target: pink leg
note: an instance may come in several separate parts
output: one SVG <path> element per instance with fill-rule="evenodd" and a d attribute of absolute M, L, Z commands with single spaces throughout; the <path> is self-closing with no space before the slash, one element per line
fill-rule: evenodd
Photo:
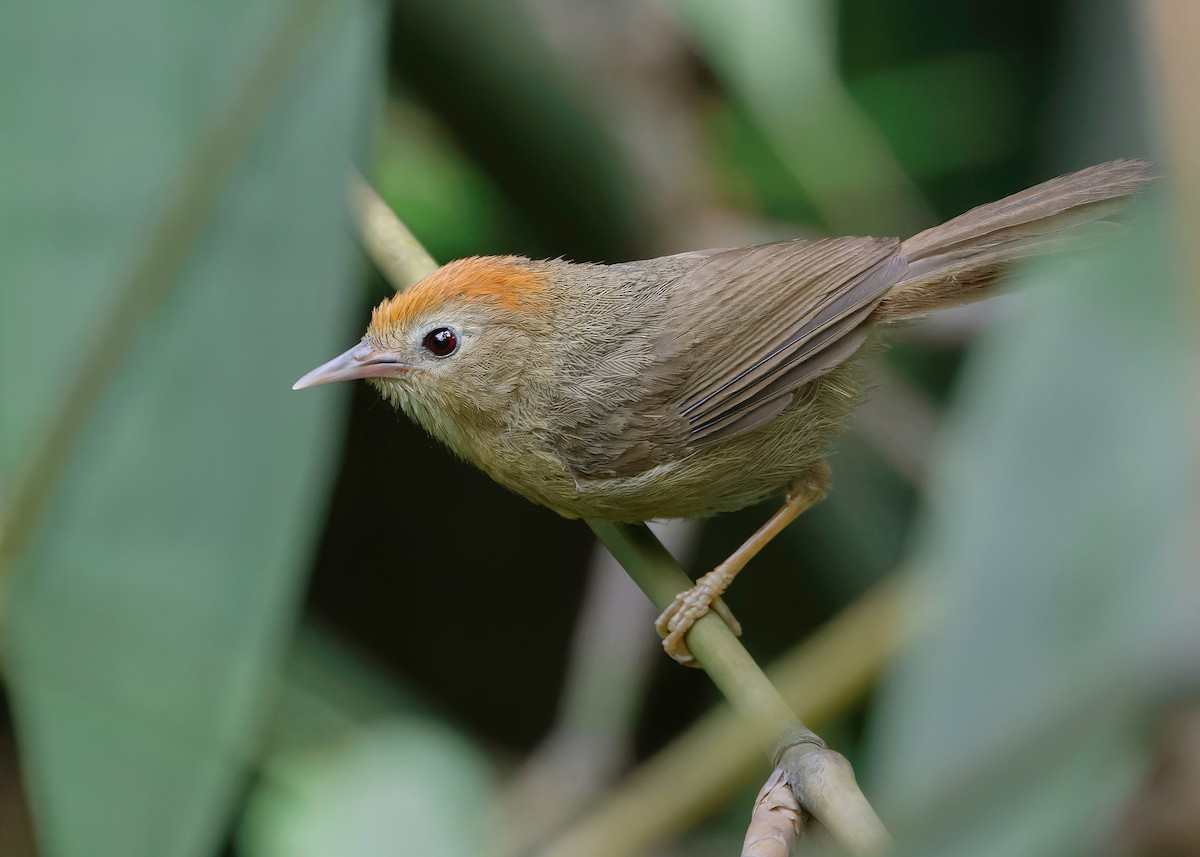
<path fill-rule="evenodd" d="M 698 579 L 693 587 L 677 595 L 673 602 L 657 619 L 655 625 L 667 654 L 681 664 L 694 666 L 696 662 L 685 644 L 685 636 L 697 619 L 712 610 L 722 617 L 735 633 L 740 633 L 740 627 L 720 598 L 736 576 L 755 555 L 801 514 L 821 500 L 828 490 L 829 468 L 823 461 L 820 466 L 791 485 L 783 506 L 757 531 L 721 564 Z"/>

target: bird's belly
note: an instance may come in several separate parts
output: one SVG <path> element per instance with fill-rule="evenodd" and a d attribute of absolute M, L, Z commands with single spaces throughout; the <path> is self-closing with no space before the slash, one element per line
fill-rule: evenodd
<path fill-rule="evenodd" d="M 742 508 L 773 496 L 781 496 L 791 482 L 806 472 L 820 459 L 820 455 L 795 455 L 768 459 L 760 458 L 748 460 L 741 456 L 729 456 L 729 449 L 715 453 L 709 449 L 703 449 L 677 461 L 663 465 L 632 477 L 584 481 L 578 484 L 572 503 L 572 511 L 578 516 L 627 521 L 639 521 L 660 518 L 701 518 Z"/>
<path fill-rule="evenodd" d="M 563 461 L 544 448 L 514 448 L 501 467 L 484 467 L 499 483 L 569 518 L 580 517 L 634 522 L 662 518 L 698 518 L 739 509 L 774 496 L 781 496 L 792 482 L 810 473 L 824 458 L 831 438 L 839 432 L 863 395 L 855 368 L 844 366 L 810 384 L 782 414 L 762 428 L 694 450 L 678 458 L 633 475 L 609 478 L 583 478 L 575 476 Z"/>
<path fill-rule="evenodd" d="M 811 470 L 823 457 L 830 431 L 817 435 L 801 426 L 789 427 L 790 431 L 752 432 L 735 439 L 696 450 L 680 458 L 634 475 L 610 478 L 582 479 L 573 477 L 564 465 L 551 480 L 544 467 L 535 481 L 529 467 L 505 474 L 493 473 L 498 482 L 565 516 L 627 521 L 632 522 L 664 518 L 699 518 L 739 509 L 774 496 L 782 496 L 790 483 Z"/>

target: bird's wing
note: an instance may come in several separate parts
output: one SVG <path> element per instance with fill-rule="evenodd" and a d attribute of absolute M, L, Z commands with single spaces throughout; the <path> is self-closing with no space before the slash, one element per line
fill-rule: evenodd
<path fill-rule="evenodd" d="M 906 268 L 896 239 L 842 238 L 810 241 L 800 240 L 718 252 L 706 256 L 674 282 L 668 293 L 664 334 L 657 346 L 667 384 L 650 384 L 650 395 L 668 395 L 687 424 L 687 446 L 694 447 L 726 439 L 766 424 L 787 407 L 794 391 L 845 361 L 866 341 L 866 319 Z"/>
<path fill-rule="evenodd" d="M 608 337 L 602 372 L 595 365 L 600 346 L 588 349 L 590 367 L 570 388 L 589 403 L 571 419 L 562 419 L 554 441 L 558 453 L 579 478 L 630 477 L 685 454 L 689 449 L 733 437 L 766 424 L 788 407 L 794 391 L 848 359 L 866 338 L 865 321 L 905 267 L 895 239 L 845 238 L 810 241 L 799 240 L 747 248 L 696 252 L 639 263 L 627 282 L 655 281 L 654 300 L 625 301 L 626 313 L 610 323 L 629 328 L 621 335 Z M 611 318 L 613 307 L 597 304 Z"/>

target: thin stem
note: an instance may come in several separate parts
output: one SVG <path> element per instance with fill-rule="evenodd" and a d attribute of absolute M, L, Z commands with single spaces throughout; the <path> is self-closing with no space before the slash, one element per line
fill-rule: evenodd
<path fill-rule="evenodd" d="M 806 816 L 799 804 L 783 770 L 777 768 L 772 772 L 756 798 L 740 857 L 789 857 L 797 845 L 804 828 Z"/>
<path fill-rule="evenodd" d="M 721 619 L 711 612 L 699 619 L 687 636 L 687 645 L 701 666 L 751 728 L 757 741 L 766 753 L 770 753 L 780 735 L 789 730 L 798 722 L 794 713 L 746 650 Z M 588 520 L 589 525 L 660 611 L 670 605 L 676 594 L 689 588 L 693 583 L 647 527 L 606 521 Z M 819 738 L 810 732 L 811 740 L 819 743 Z"/>
<path fill-rule="evenodd" d="M 437 268 L 437 263 L 405 225 L 359 173 L 352 171 L 348 188 L 348 201 L 365 249 L 380 270 L 397 291 L 405 289 Z"/>
<path fill-rule="evenodd" d="M 540 851 L 536 857 L 629 857 L 652 850 L 657 844 L 682 831 L 762 771 L 762 748 L 752 740 L 741 718 L 727 704 L 713 709 L 629 775 Z M 768 677 L 805 722 L 818 725 L 861 699 L 902 644 L 906 630 L 900 619 L 905 593 L 896 574 L 850 606 L 768 668 Z"/>
<path fill-rule="evenodd" d="M 846 849 L 857 855 L 883 852 L 891 842 L 888 834 L 858 786 L 848 762 L 803 724 L 738 639 L 714 613 L 701 616 L 686 637 L 689 650 L 749 728 L 756 742 L 776 766 L 784 769 L 802 807 L 814 816 Z M 588 524 L 657 607 L 665 610 L 677 593 L 690 587 L 691 581 L 646 526 L 589 520 Z"/>

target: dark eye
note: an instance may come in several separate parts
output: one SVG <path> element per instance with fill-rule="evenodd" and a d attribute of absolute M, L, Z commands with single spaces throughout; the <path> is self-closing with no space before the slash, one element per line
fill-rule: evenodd
<path fill-rule="evenodd" d="M 422 341 L 423 347 L 436 357 L 447 357 L 451 355 L 457 350 L 459 342 L 455 331 L 447 327 L 440 327 L 427 332 Z"/>

